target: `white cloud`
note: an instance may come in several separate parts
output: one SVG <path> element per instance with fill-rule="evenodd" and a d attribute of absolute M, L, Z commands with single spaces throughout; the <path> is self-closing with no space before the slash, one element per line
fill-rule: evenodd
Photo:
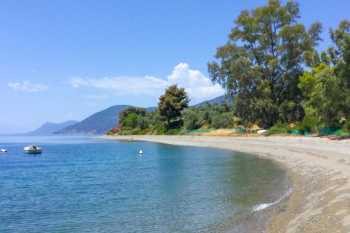
<path fill-rule="evenodd" d="M 164 89 L 169 86 L 175 84 L 181 87 L 185 88 L 190 97 L 193 102 L 198 102 L 219 96 L 224 94 L 224 91 L 219 84 L 213 84 L 208 77 L 207 77 L 199 71 L 191 69 L 189 65 L 185 63 L 180 63 L 175 66 L 170 75 L 165 79 L 158 78 L 153 76 L 142 76 L 132 77 L 128 76 L 108 77 L 97 79 L 77 77 L 71 79 L 70 82 L 71 86 L 75 88 L 87 87 L 107 90 L 111 90 L 115 95 L 141 95 L 158 96 L 163 93 Z"/>
<path fill-rule="evenodd" d="M 8 83 L 8 87 L 16 91 L 29 92 L 34 93 L 32 92 L 37 92 L 46 91 L 48 88 L 48 86 L 43 84 L 36 83 L 32 83 L 28 81 L 24 81 L 20 82 L 10 82 Z"/>
<path fill-rule="evenodd" d="M 172 72 L 168 77 L 168 82 L 171 84 L 177 84 L 181 87 L 185 88 L 191 99 L 195 102 L 205 100 L 219 96 L 224 94 L 223 88 L 218 84 L 213 84 L 210 79 L 200 72 L 201 71 L 191 69 L 188 64 L 184 63 L 180 63 L 175 66 Z"/>

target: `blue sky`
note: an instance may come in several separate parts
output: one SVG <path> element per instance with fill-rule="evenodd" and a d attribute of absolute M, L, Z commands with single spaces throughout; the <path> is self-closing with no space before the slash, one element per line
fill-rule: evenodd
<path fill-rule="evenodd" d="M 188 89 L 193 103 L 222 94 L 221 88 L 208 82 L 207 64 L 213 57 L 216 48 L 227 41 L 227 37 L 234 20 L 242 9 L 250 9 L 265 4 L 264 0 L 238 1 L 221 0 L 215 1 L 191 0 L 163 1 L 159 0 L 141 1 L 132 0 L 128 1 L 78 1 L 62 0 L 58 1 L 36 0 L 2 0 L 0 10 L 1 29 L 0 34 L 0 98 L 1 102 L 0 133 L 10 133 L 27 131 L 36 127 L 47 121 L 58 122 L 68 120 L 80 120 L 93 113 L 115 104 L 129 104 L 141 106 L 155 106 L 159 95 L 168 84 L 177 83 Z M 340 20 L 349 18 L 350 2 L 345 0 L 331 1 L 306 0 L 300 1 L 302 21 L 307 25 L 315 21 L 322 22 L 324 29 L 323 36 L 325 40 L 320 47 L 325 47 L 329 44 L 328 29 L 337 25 Z"/>

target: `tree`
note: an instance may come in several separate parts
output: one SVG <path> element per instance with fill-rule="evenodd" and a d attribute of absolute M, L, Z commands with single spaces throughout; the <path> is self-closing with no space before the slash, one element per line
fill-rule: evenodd
<path fill-rule="evenodd" d="M 192 108 L 192 109 L 190 108 L 184 112 L 184 128 L 188 130 L 193 130 L 197 129 L 201 127 L 201 122 L 199 116 L 199 110 Z"/>
<path fill-rule="evenodd" d="M 339 25 L 337 29 L 330 31 L 331 36 L 334 46 L 328 49 L 328 53 L 327 60 L 330 61 L 330 65 L 334 66 L 335 75 L 339 78 L 341 83 L 339 91 L 346 94 L 343 100 L 345 102 L 345 106 L 350 106 L 350 21 L 342 21 Z M 344 109 L 346 117 L 349 121 L 350 117 L 350 108 L 348 107 Z"/>
<path fill-rule="evenodd" d="M 235 21 L 235 25 L 230 34 L 228 43 L 217 50 L 216 60 L 208 65 L 209 74 L 212 80 L 222 85 L 230 96 L 235 96 L 234 107 L 235 114 L 247 123 L 257 123 L 263 127 L 269 127 L 279 121 L 290 121 L 303 119 L 303 109 L 301 105 L 302 96 L 298 87 L 298 77 L 303 74 L 303 67 L 307 64 L 314 64 L 318 62 L 318 57 L 314 48 L 317 44 L 322 26 L 318 23 L 313 24 L 308 31 L 303 24 L 298 23 L 299 13 L 299 5 L 293 1 L 289 1 L 284 5 L 278 0 L 270 0 L 267 5 L 250 11 L 244 10 Z"/>
<path fill-rule="evenodd" d="M 212 125 L 211 123 L 212 128 L 218 129 L 223 128 L 229 128 L 233 126 L 233 117 L 232 113 L 228 112 L 223 112 L 225 113 L 214 113 L 212 117 Z"/>
<path fill-rule="evenodd" d="M 348 88 L 350 88 L 350 21 L 342 21 L 336 30 L 331 30 L 330 32 L 332 40 L 335 46 L 328 49 L 328 54 L 332 63 L 335 67 L 335 71 L 337 76 L 342 79 L 342 83 Z"/>
<path fill-rule="evenodd" d="M 181 127 L 183 122 L 182 115 L 182 111 L 186 108 L 188 107 L 189 99 L 186 93 L 184 88 L 178 88 L 177 85 L 172 85 L 166 89 L 165 94 L 161 96 L 160 97 L 159 99 L 158 110 L 162 120 L 166 121 L 166 128 L 168 129 L 177 128 Z"/>
<path fill-rule="evenodd" d="M 340 127 L 341 120 L 344 116 L 344 112 L 342 111 L 346 109 L 344 100 L 345 96 L 344 92 L 340 91 L 341 87 L 340 79 L 335 76 L 334 68 L 333 68 L 323 63 L 316 67 L 310 72 L 305 72 L 300 78 L 299 87 L 305 97 L 303 104 L 306 113 L 305 118 L 308 119 L 315 119 L 315 123 L 320 127 Z"/>
<path fill-rule="evenodd" d="M 330 35 L 334 45 L 325 52 L 321 53 L 321 63 L 313 68 L 311 72 L 305 72 L 303 76 L 300 79 L 299 87 L 303 93 L 305 99 L 303 103 L 307 119 L 316 119 L 318 125 L 328 127 L 340 127 L 340 122 L 346 119 L 349 120 L 350 115 L 350 111 L 348 107 L 350 104 L 350 21 L 342 21 L 336 30 L 330 30 Z"/>
<path fill-rule="evenodd" d="M 141 119 L 144 118 L 146 114 L 146 110 L 142 108 L 133 107 L 129 107 L 124 110 L 125 111 L 120 112 L 119 117 L 119 127 L 133 129 L 138 127 L 142 129 L 146 127 L 145 124 L 145 122 Z"/>

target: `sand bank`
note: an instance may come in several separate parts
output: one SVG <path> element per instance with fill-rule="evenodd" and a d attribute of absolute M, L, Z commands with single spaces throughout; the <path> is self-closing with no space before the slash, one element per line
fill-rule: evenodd
<path fill-rule="evenodd" d="M 271 159 L 286 167 L 290 176 L 293 186 L 293 191 L 286 201 L 282 203 L 275 210 L 271 219 L 268 224 L 267 231 L 273 233 L 277 232 L 318 233 L 350 233 L 350 140 L 334 141 L 328 139 L 312 137 L 284 137 L 280 136 L 266 137 L 242 137 L 176 136 L 110 136 L 109 138 L 120 140 L 137 140 L 148 141 L 178 145 L 184 145 L 221 148 L 255 154 L 259 156 Z"/>

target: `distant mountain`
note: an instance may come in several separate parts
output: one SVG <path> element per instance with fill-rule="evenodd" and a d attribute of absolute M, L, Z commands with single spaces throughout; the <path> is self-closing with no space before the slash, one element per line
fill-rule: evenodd
<path fill-rule="evenodd" d="M 55 123 L 49 122 L 45 123 L 37 129 L 27 133 L 25 133 L 25 135 L 40 136 L 40 135 L 45 136 L 54 134 L 55 132 L 67 127 L 73 125 L 77 123 L 77 121 L 68 121 L 60 123 Z"/>
<path fill-rule="evenodd" d="M 157 107 L 147 107 L 146 110 L 148 112 L 153 112 L 157 110 Z"/>
<path fill-rule="evenodd" d="M 72 135 L 99 135 L 104 134 L 111 129 L 116 126 L 119 119 L 118 118 L 119 113 L 130 106 L 128 105 L 115 105 L 97 113 L 93 114 L 80 122 L 57 131 L 55 134 Z"/>
<path fill-rule="evenodd" d="M 224 95 L 217 97 L 213 99 L 199 103 L 193 106 L 196 107 L 201 107 L 206 105 L 207 104 L 222 104 L 226 102 L 228 103 L 232 103 L 233 101 L 232 97 L 226 96 L 227 95 Z"/>

